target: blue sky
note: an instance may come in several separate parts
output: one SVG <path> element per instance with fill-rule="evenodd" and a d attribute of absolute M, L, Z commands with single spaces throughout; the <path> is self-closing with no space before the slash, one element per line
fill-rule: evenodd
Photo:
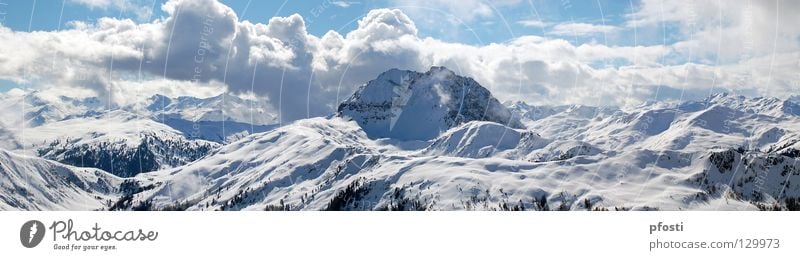
<path fill-rule="evenodd" d="M 355 2 L 333 1 L 274 1 L 224 0 L 220 1 L 233 9 L 241 19 L 253 22 L 266 23 L 272 16 L 286 16 L 296 13 L 305 17 L 309 33 L 319 36 L 330 30 L 346 33 L 356 28 L 358 19 L 362 17 L 370 10 L 378 8 L 398 8 L 408 11 L 409 16 L 419 24 L 420 36 L 429 36 L 448 41 L 472 44 L 482 44 L 502 42 L 524 35 L 535 35 L 561 38 L 576 43 L 608 41 L 612 45 L 634 45 L 634 38 L 638 44 L 652 44 L 673 43 L 677 40 L 675 27 L 668 27 L 666 31 L 637 31 L 640 37 L 633 37 L 634 30 L 625 26 L 626 17 L 639 7 L 639 1 L 587 0 L 543 1 L 521 1 L 514 5 L 497 4 L 492 6 L 492 15 L 479 17 L 471 19 L 459 17 L 459 13 L 449 13 L 446 9 L 405 3 L 396 1 L 361 1 Z M 69 21 L 81 21 L 92 22 L 102 17 L 127 18 L 140 21 L 147 19 L 139 16 L 131 10 L 109 7 L 93 6 L 74 0 L 3 0 L 6 15 L 2 25 L 16 31 L 41 30 L 50 31 L 68 27 Z M 603 24 L 618 27 L 618 32 L 605 38 L 601 33 L 588 36 L 564 35 L 551 35 L 553 25 L 570 22 L 575 23 Z M 166 0 L 133 0 L 133 4 L 142 7 L 156 6 L 152 10 L 153 19 L 167 15 L 159 8 Z M 540 20 L 549 26 L 539 27 L 524 26 L 523 21 Z M 459 20 L 452 23 L 440 21 L 443 16 L 451 16 Z M 665 32 L 668 38 L 660 37 Z M 429 21 L 431 16 L 438 19 Z"/>

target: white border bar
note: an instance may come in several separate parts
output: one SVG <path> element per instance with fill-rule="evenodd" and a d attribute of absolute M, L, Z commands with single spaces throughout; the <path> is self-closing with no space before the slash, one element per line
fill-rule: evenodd
<path fill-rule="evenodd" d="M 763 259 L 782 256 L 796 257 L 800 252 L 798 214 L 790 212 L 0 212 L 0 246 L 3 250 L 3 259 L 77 259 L 237 259 L 241 258 L 286 259 L 510 259 L 553 257 L 572 259 L 591 257 L 595 259 L 614 258 L 699 259 Z M 96 223 L 104 230 L 152 230 L 160 233 L 156 241 L 92 242 L 54 242 L 50 225 L 55 221 L 73 219 L 76 230 L 90 230 Z M 655 240 L 729 241 L 741 238 L 761 238 L 780 239 L 780 249 L 649 249 L 649 243 Z M 20 241 L 20 225 L 30 220 L 40 220 L 48 228 L 41 244 L 34 248 L 24 248 Z M 58 251 L 53 249 L 55 244 L 98 245 L 115 245 L 117 249 L 112 251 Z M 649 232 L 650 225 L 683 223 L 684 232 Z"/>

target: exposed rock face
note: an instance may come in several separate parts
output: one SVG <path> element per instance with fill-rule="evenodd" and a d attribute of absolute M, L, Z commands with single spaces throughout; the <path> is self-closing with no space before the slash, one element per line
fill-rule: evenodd
<path fill-rule="evenodd" d="M 338 107 L 337 115 L 352 119 L 358 123 L 371 138 L 388 137 L 409 140 L 428 140 L 453 127 L 469 121 L 490 121 L 516 128 L 522 127 L 519 121 L 513 118 L 511 112 L 490 94 L 488 90 L 470 78 L 460 76 L 443 67 L 432 67 L 428 72 L 422 73 L 412 71 L 392 69 L 383 73 L 373 80 L 360 87 L 353 95 Z"/>

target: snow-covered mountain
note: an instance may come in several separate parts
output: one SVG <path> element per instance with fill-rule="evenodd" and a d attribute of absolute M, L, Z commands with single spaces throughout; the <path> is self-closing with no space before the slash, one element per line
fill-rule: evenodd
<path fill-rule="evenodd" d="M 151 113 L 155 118 L 164 117 L 172 117 L 184 119 L 188 121 L 228 121 L 252 124 L 253 125 L 269 125 L 277 123 L 277 115 L 270 110 L 268 104 L 262 101 L 245 99 L 228 93 L 206 98 L 199 98 L 187 96 L 172 98 L 162 95 L 155 95 L 151 97 L 146 101 L 142 103 L 128 106 L 127 109 L 132 110 L 144 109 Z"/>
<path fill-rule="evenodd" d="M 648 103 L 632 108 L 573 106 L 534 106 L 519 102 L 503 106 L 487 90 L 468 78 L 459 76 L 444 68 L 436 67 L 425 73 L 391 69 L 364 85 L 342 104 L 335 115 L 301 120 L 280 127 L 241 137 L 192 162 L 123 179 L 118 186 L 118 197 L 103 208 L 114 210 L 630 210 L 750 210 L 800 209 L 800 171 L 797 167 L 800 153 L 800 117 L 795 113 L 796 101 L 717 94 L 704 100 L 675 103 Z M 160 123 L 146 128 L 169 127 Z"/>
<path fill-rule="evenodd" d="M 119 196 L 118 188 L 124 180 L 120 178 L 97 169 L 74 167 L 43 159 L 16 154 L 0 149 L 0 210 L 91 210 L 107 208 L 111 201 L 116 201 Z"/>
<path fill-rule="evenodd" d="M 800 116 L 800 106 L 797 102 L 797 99 L 792 99 L 782 100 L 775 98 L 762 98 L 764 97 L 749 98 L 742 96 L 737 96 L 726 93 L 719 93 L 711 96 L 704 101 L 706 103 L 710 103 L 722 105 L 728 107 L 745 112 L 757 114 L 768 115 L 773 117 L 796 116 Z"/>
<path fill-rule="evenodd" d="M 37 91 L 23 92 L 0 94 L 2 109 L 0 113 L 0 147 L 26 154 L 38 156 L 77 166 L 98 168 L 119 176 L 128 177 L 141 173 L 180 166 L 205 156 L 224 143 L 237 139 L 255 132 L 264 132 L 276 126 L 259 125 L 264 122 L 273 122 L 274 117 L 268 113 L 266 104 L 226 94 L 208 98 L 180 97 L 174 99 L 159 95 L 154 96 L 142 103 L 136 103 L 123 107 L 109 107 L 98 98 L 74 98 Z"/>
<path fill-rule="evenodd" d="M 140 173 L 170 168 L 186 164 L 207 155 L 220 146 L 216 143 L 202 140 L 188 140 L 180 132 L 160 123 L 120 110 L 93 117 L 75 118 L 52 123 L 26 130 L 26 142 L 32 144 L 30 150 L 35 151 L 38 156 L 76 166 L 97 168 L 122 177 L 129 177 Z"/>
<path fill-rule="evenodd" d="M 253 133 L 266 131 L 275 128 L 278 122 L 276 115 L 270 111 L 269 105 L 263 102 L 238 97 L 227 93 L 207 98 L 200 98 L 183 96 L 172 98 L 161 95 L 155 95 L 141 102 L 137 102 L 121 107 L 110 105 L 102 99 L 96 97 L 78 98 L 57 95 L 40 91 L 19 92 L 22 93 L 8 94 L 0 94 L 0 128 L 20 135 L 27 129 L 71 119 L 94 118 L 105 114 L 123 111 L 164 124 L 180 132 L 189 139 L 198 139 L 221 143 L 225 143 Z M 8 145 L 3 148 L 11 149 Z"/>
<path fill-rule="evenodd" d="M 175 98 L 171 98 L 161 95 L 155 95 L 143 103 L 128 106 L 123 109 L 142 115 L 148 115 L 154 120 L 167 125 L 181 132 L 190 139 L 199 139 L 222 143 L 226 143 L 250 134 L 267 131 L 276 127 L 279 122 L 276 114 L 271 111 L 268 104 L 260 101 L 245 99 L 227 93 L 207 98 L 199 98 L 184 96 Z"/>
<path fill-rule="evenodd" d="M 428 140 L 436 137 L 450 128 L 469 121 L 489 121 L 521 128 L 520 122 L 513 118 L 509 110 L 493 97 L 489 91 L 470 78 L 459 76 L 444 67 L 433 67 L 427 72 L 423 73 L 393 69 L 383 73 L 373 80 L 362 86 L 348 99 L 339 105 L 337 115 L 355 120 L 370 137 L 387 137 L 406 140 Z"/>
<path fill-rule="evenodd" d="M 716 96 L 704 101 L 675 104 L 647 104 L 630 111 L 582 106 L 537 107 L 518 102 L 506 110 L 522 120 L 525 127 L 511 127 L 483 118 L 473 118 L 449 125 L 448 113 L 453 106 L 439 98 L 443 88 L 425 82 L 434 72 L 420 73 L 392 70 L 367 84 L 341 105 L 337 116 L 304 120 L 224 146 L 214 155 L 175 169 L 149 173 L 136 177 L 137 185 L 154 188 L 129 196 L 130 207 L 155 209 L 224 210 L 609 210 L 748 209 L 795 209 L 800 188 L 797 184 L 800 172 L 795 169 L 798 119 L 790 113 L 774 114 L 774 108 L 752 100 L 759 108 L 730 102 L 741 97 Z M 425 135 L 408 135 L 394 130 L 398 127 L 407 131 L 421 130 Z M 445 112 L 422 114 L 425 110 L 414 106 L 438 108 Z M 476 102 L 460 109 L 471 110 L 483 108 Z M 411 88 L 396 88 L 408 81 Z M 418 91 L 403 96 L 403 89 Z"/>
<path fill-rule="evenodd" d="M 100 99 L 95 97 L 85 98 L 76 98 L 61 96 L 50 95 L 42 92 L 34 91 L 27 93 L 7 93 L 0 96 L 0 121 L 5 128 L 11 128 L 34 127 L 71 118 L 76 118 L 96 115 L 107 109 L 105 103 Z"/>

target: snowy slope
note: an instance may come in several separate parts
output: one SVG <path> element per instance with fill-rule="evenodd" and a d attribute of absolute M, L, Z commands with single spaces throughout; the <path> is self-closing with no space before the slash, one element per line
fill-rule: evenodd
<path fill-rule="evenodd" d="M 287 190 L 301 190 L 308 193 L 335 180 L 357 172 L 353 167 L 365 167 L 371 157 L 372 152 L 367 148 L 371 142 L 355 123 L 336 118 L 329 119 L 315 118 L 302 121 L 265 133 L 253 135 L 223 147 L 212 156 L 176 169 L 144 174 L 136 178 L 145 186 L 153 184 L 157 187 L 135 196 L 133 206 L 145 203 L 154 205 L 154 209 L 162 209 L 166 207 L 188 207 L 194 209 L 223 209 L 262 208 L 268 205 L 279 205 L 281 200 L 288 198 Z M 299 194 L 294 193 L 294 199 L 299 199 Z M 248 201 L 238 202 L 245 197 Z M 251 201 L 255 197 L 259 201 Z M 261 205 L 252 205 L 257 202 Z"/>
<path fill-rule="evenodd" d="M 119 176 L 128 177 L 139 173 L 169 168 L 189 163 L 210 153 L 220 145 L 216 143 L 200 140 L 188 140 L 179 132 L 165 125 L 122 111 L 112 111 L 96 117 L 79 118 L 64 120 L 25 130 L 25 143 L 32 145 L 26 151 L 31 152 L 35 151 L 38 156 L 77 166 L 98 168 Z"/>
<path fill-rule="evenodd" d="M 424 150 L 424 154 L 431 155 L 448 156 L 474 158 L 482 158 L 495 155 L 499 156 L 500 153 L 520 147 L 515 152 L 520 153 L 524 153 L 544 147 L 549 141 L 542 138 L 534 132 L 515 129 L 510 128 L 500 124 L 492 122 L 478 121 L 472 121 L 453 128 L 433 140 L 429 147 Z"/>
<path fill-rule="evenodd" d="M 789 156 L 731 149 L 725 150 L 715 150 L 708 155 L 708 163 L 702 172 L 696 174 L 692 180 L 706 189 L 707 193 L 723 193 L 727 196 L 732 198 L 762 202 L 755 205 L 763 207 L 776 202 L 783 203 L 782 199 L 796 199 L 800 193 L 800 171 L 798 163 L 800 159 L 795 155 Z"/>
<path fill-rule="evenodd" d="M 114 201 L 119 196 L 117 189 L 123 180 L 100 170 L 74 167 L 43 159 L 16 154 L 0 149 L 0 210 L 10 210 L 14 209 L 27 210 L 88 210 L 101 209 L 107 206 L 109 201 Z"/>
<path fill-rule="evenodd" d="M 489 157 L 499 151 L 507 150 L 516 147 L 522 137 L 521 133 L 502 125 L 491 122 L 482 122 L 474 121 L 462 125 L 443 134 L 435 140 L 428 149 L 433 154 L 475 158 Z"/>
<path fill-rule="evenodd" d="M 323 210 L 329 209 L 370 210 L 388 209 L 401 210 L 485 210 L 526 209 L 533 210 L 556 209 L 612 209 L 693 209 L 718 207 L 722 209 L 756 209 L 753 205 L 739 201 L 725 202 L 725 197 L 708 195 L 701 201 L 691 199 L 704 192 L 701 186 L 689 183 L 697 171 L 707 165 L 703 160 L 687 161 L 677 153 L 661 157 L 658 152 L 645 150 L 622 153 L 608 160 L 586 155 L 540 163 L 489 157 L 477 159 L 465 157 L 417 154 L 410 155 L 388 148 L 368 138 L 355 123 L 335 118 L 303 120 L 268 133 L 255 135 L 224 147 L 215 155 L 176 169 L 144 174 L 136 177 L 142 187 L 152 185 L 156 188 L 134 195 L 131 206 L 148 205 L 150 209 L 229 210 Z"/>
<path fill-rule="evenodd" d="M 800 106 L 798 104 L 796 99 L 781 100 L 777 98 L 767 98 L 761 97 L 749 98 L 742 96 L 733 95 L 728 93 L 720 93 L 709 96 L 704 102 L 718 104 L 748 113 L 768 115 L 773 117 L 792 116 L 800 116 Z"/>

